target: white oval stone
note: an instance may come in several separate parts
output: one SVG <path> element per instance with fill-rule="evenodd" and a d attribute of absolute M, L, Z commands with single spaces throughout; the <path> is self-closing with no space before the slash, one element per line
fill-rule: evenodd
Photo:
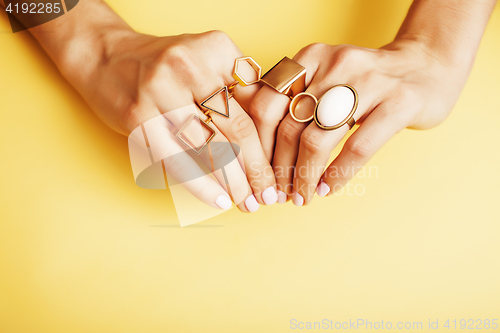
<path fill-rule="evenodd" d="M 332 88 L 325 93 L 320 102 L 317 108 L 317 118 L 321 125 L 327 127 L 332 127 L 342 122 L 350 113 L 355 103 L 355 96 L 351 89 L 344 86 L 338 86 Z"/>

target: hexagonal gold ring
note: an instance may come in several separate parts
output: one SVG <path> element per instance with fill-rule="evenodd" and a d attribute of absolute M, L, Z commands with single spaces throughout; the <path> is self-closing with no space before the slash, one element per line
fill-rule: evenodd
<path fill-rule="evenodd" d="M 259 82 L 261 77 L 261 73 L 262 71 L 260 66 L 250 57 L 242 57 L 235 60 L 235 64 L 233 74 L 233 78 L 238 81 L 240 85 L 244 86 L 248 86 Z M 250 81 L 245 80 L 244 76 L 240 73 L 238 72 L 239 64 L 244 61 L 247 62 L 255 71 L 257 73 L 257 77 L 256 80 Z"/>

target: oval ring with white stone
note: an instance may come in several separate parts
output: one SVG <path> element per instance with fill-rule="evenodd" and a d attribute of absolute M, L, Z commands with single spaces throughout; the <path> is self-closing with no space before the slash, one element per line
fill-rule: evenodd
<path fill-rule="evenodd" d="M 300 119 L 296 117 L 295 112 L 295 108 L 298 103 L 299 100 L 307 96 L 310 97 L 314 100 L 315 106 L 315 110 L 318 103 L 317 99 L 313 94 L 305 92 L 303 92 L 294 96 L 289 106 L 289 112 L 292 118 L 297 122 L 303 123 L 306 122 L 313 120 L 314 115 L 311 115 L 309 118 L 305 119 Z"/>
<path fill-rule="evenodd" d="M 355 121 L 353 117 L 358 105 L 358 94 L 354 88 L 345 84 L 341 84 L 333 87 L 322 96 L 317 105 L 314 114 L 314 119 L 316 123 L 321 129 L 328 130 L 334 130 L 339 128 L 346 124 L 351 128 L 355 125 Z"/>

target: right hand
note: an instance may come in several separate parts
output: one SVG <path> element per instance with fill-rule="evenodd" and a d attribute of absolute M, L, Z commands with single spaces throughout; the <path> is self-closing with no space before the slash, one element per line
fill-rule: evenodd
<path fill-rule="evenodd" d="M 165 119 L 161 128 L 155 128 L 153 137 L 148 137 L 154 154 L 155 149 L 163 154 L 172 156 L 189 149 L 175 137 L 176 133 L 193 113 L 197 112 L 201 119 L 205 119 L 203 113 L 196 105 L 222 87 L 233 82 L 232 74 L 235 60 L 242 56 L 241 52 L 225 33 L 217 31 L 206 32 L 201 34 L 186 34 L 178 36 L 158 37 L 128 31 L 121 34 L 115 34 L 116 38 L 107 38 L 102 57 L 86 64 L 67 62 L 61 69 L 63 74 L 76 88 L 103 121 L 117 132 L 127 135 L 147 121 L 163 114 Z M 216 114 L 212 115 L 213 122 L 219 131 L 212 142 L 216 144 L 224 142 L 239 146 L 243 156 L 234 156 L 233 162 L 225 166 L 226 176 L 219 170 L 213 173 L 217 181 L 204 172 L 201 177 L 183 182 L 183 186 L 198 199 L 215 208 L 228 209 L 232 199 L 242 212 L 256 211 L 260 204 L 274 204 L 277 200 L 276 184 L 273 171 L 263 151 L 254 123 L 245 111 L 258 90 L 258 86 L 236 86 L 235 98 L 230 99 L 230 119 Z M 183 158 L 175 158 L 170 162 L 164 160 L 167 174 L 177 179 L 182 179 L 187 169 L 198 174 L 203 171 L 189 154 L 182 154 Z M 206 147 L 200 157 L 210 170 L 211 161 Z M 190 105 L 194 112 L 183 114 L 168 112 Z M 226 159 L 229 151 L 216 151 L 213 157 L 222 156 Z M 239 150 L 229 148 L 230 154 L 238 155 Z M 70 46 L 70 52 L 78 52 L 78 47 Z M 232 147 L 228 144 L 219 146 Z"/>

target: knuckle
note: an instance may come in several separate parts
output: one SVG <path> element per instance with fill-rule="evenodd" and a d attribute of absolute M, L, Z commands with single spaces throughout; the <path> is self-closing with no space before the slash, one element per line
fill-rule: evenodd
<path fill-rule="evenodd" d="M 169 63 L 172 61 L 182 61 L 188 58 L 189 54 L 189 51 L 187 46 L 181 43 L 175 43 L 166 47 L 160 51 L 159 55 L 156 60 L 160 63 L 165 63 L 165 62 Z"/>
<path fill-rule="evenodd" d="M 227 165 L 233 161 L 236 157 L 234 153 L 233 146 L 230 142 L 212 142 L 210 145 L 210 149 L 211 155 L 214 161 L 217 161 L 217 165 Z"/>
<path fill-rule="evenodd" d="M 227 42 L 231 41 L 230 37 L 224 32 L 220 30 L 212 30 L 204 33 L 204 36 L 210 39 L 211 40 L 219 42 Z"/>
<path fill-rule="evenodd" d="M 257 96 L 256 98 L 252 99 L 249 109 L 249 113 L 254 122 L 259 125 L 271 122 L 279 122 L 280 118 L 277 112 L 271 112 L 268 108 L 268 103 L 266 103 L 264 99 Z"/>
<path fill-rule="evenodd" d="M 318 56 L 319 54 L 323 53 L 326 48 L 328 47 L 327 44 L 321 43 L 314 43 L 308 45 L 300 50 L 294 58 L 297 62 L 301 63 L 305 60 L 314 56 Z"/>
<path fill-rule="evenodd" d="M 228 34 L 220 30 L 213 30 L 203 33 L 202 35 L 209 43 L 212 47 L 212 51 L 220 53 L 219 50 L 221 49 L 225 50 L 223 56 L 225 60 L 224 62 L 228 65 L 229 73 L 232 73 L 234 59 L 241 57 L 242 53 L 233 41 Z M 232 79 L 232 77 L 228 77 L 228 79 Z M 223 72 L 226 73 L 226 71 Z"/>
<path fill-rule="evenodd" d="M 380 74 L 380 73 L 372 69 L 368 69 L 362 73 L 362 75 L 357 78 L 357 84 L 361 86 L 361 85 L 368 86 L 375 86 L 380 85 L 380 81 L 381 83 L 383 78 Z"/>
<path fill-rule="evenodd" d="M 372 145 L 369 141 L 369 140 L 358 138 L 354 138 L 356 139 L 351 139 L 347 141 L 344 148 L 352 155 L 357 158 L 363 159 L 368 157 L 371 156 L 372 151 L 373 149 Z"/>
<path fill-rule="evenodd" d="M 139 103 L 135 102 L 131 102 L 124 110 L 119 119 L 119 126 L 124 132 L 129 133 L 149 119 L 145 119 L 143 114 L 140 111 Z"/>
<path fill-rule="evenodd" d="M 285 120 L 283 121 L 282 121 L 278 129 L 277 138 L 277 140 L 286 144 L 287 145 L 296 145 L 299 140 L 300 136 L 300 130 L 296 128 L 295 122 L 292 122 Z"/>
<path fill-rule="evenodd" d="M 196 189 L 192 190 L 192 194 L 196 197 L 198 198 L 202 198 L 206 196 L 206 194 L 211 192 L 211 185 L 208 180 L 205 179 L 204 178 L 198 186 L 196 186 Z"/>
<path fill-rule="evenodd" d="M 389 101 L 390 109 L 388 107 L 385 115 L 392 116 L 394 120 L 402 123 L 407 123 L 412 122 L 419 113 L 423 108 L 423 98 L 421 98 L 417 91 L 416 91 L 410 87 L 405 86 L 395 90 L 392 96 L 391 101 Z"/>
<path fill-rule="evenodd" d="M 250 110 L 250 114 L 252 118 L 256 123 L 260 123 L 265 122 L 266 119 L 269 113 L 267 110 L 266 104 L 263 102 L 261 98 L 255 97 L 257 98 L 252 99 L 249 110 Z"/>
<path fill-rule="evenodd" d="M 247 196 L 250 191 L 249 190 L 249 185 L 245 178 L 243 178 L 235 184 L 231 184 L 231 189 L 233 193 L 237 193 L 239 197 L 241 197 L 243 198 Z"/>
<path fill-rule="evenodd" d="M 243 180 L 235 181 L 231 182 L 227 184 L 227 188 L 231 190 L 230 191 L 236 204 L 244 202 L 244 201 L 251 192 L 249 185 L 247 181 L 242 179 Z"/>
<path fill-rule="evenodd" d="M 346 64 L 354 63 L 358 63 L 363 59 L 365 53 L 362 49 L 355 47 L 351 45 L 340 45 L 336 51 L 334 57 L 334 62 L 336 66 L 340 66 Z"/>
<path fill-rule="evenodd" d="M 300 53 L 307 56 L 308 55 L 315 55 L 323 51 L 327 46 L 326 44 L 322 43 L 312 43 L 303 48 Z"/>
<path fill-rule="evenodd" d="M 325 149 L 325 145 L 321 143 L 323 142 L 323 140 L 322 135 L 316 131 L 304 131 L 301 136 L 300 138 L 300 142 L 301 148 L 302 148 L 309 152 L 313 154 L 318 154 Z"/>
<path fill-rule="evenodd" d="M 164 166 L 167 173 L 173 177 L 181 183 L 192 179 L 185 179 L 187 178 L 183 171 L 185 169 L 186 163 L 185 165 L 186 159 L 190 156 L 186 153 L 178 153 L 173 155 L 168 158 L 163 159 Z M 183 175 L 183 177 L 179 177 L 179 175 Z"/>
<path fill-rule="evenodd" d="M 242 113 L 234 117 L 234 118 L 230 124 L 230 129 L 229 127 L 230 132 L 229 136 L 234 140 L 232 141 L 240 142 L 250 137 L 256 131 L 255 126 L 252 120 L 246 113 Z"/>
<path fill-rule="evenodd" d="M 400 103 L 401 104 L 410 105 L 414 106 L 419 104 L 422 99 L 418 96 L 417 92 L 409 87 L 402 87 L 397 93 L 397 97 Z"/>
<path fill-rule="evenodd" d="M 167 69 L 171 73 L 178 73 L 185 77 L 194 77 L 197 73 L 198 66 L 193 58 L 193 54 L 187 45 L 177 43 L 169 46 L 160 51 L 153 64 L 154 68 L 152 75 L 153 79 L 164 74 L 164 70 Z"/>

